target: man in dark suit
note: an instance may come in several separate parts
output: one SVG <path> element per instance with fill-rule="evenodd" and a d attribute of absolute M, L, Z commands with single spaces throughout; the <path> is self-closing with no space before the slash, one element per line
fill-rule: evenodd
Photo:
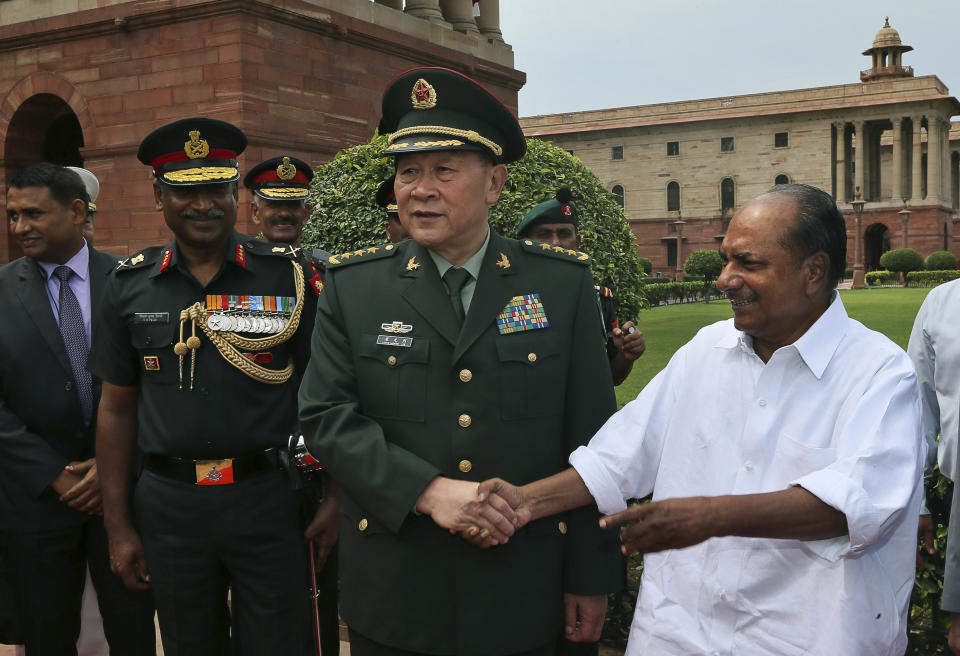
<path fill-rule="evenodd" d="M 0 483 L 9 501 L 10 516 L 4 524 L 11 572 L 22 621 L 26 649 L 30 656 L 75 654 L 80 627 L 80 606 L 87 565 L 96 587 L 107 639 L 114 654 L 155 654 L 152 599 L 149 594 L 128 592 L 110 569 L 94 452 L 95 412 L 99 397 L 99 382 L 86 371 L 86 356 L 92 330 L 91 317 L 96 313 L 107 274 L 116 266 L 116 258 L 88 247 L 81 234 L 89 199 L 80 177 L 62 167 L 44 163 L 22 170 L 8 181 L 6 212 L 10 227 L 25 256 L 0 269 L 0 314 L 6 323 L 0 334 Z"/>
<path fill-rule="evenodd" d="M 342 485 L 341 613 L 350 627 L 352 656 L 428 654 L 551 654 L 561 626 L 572 640 L 595 640 L 600 632 L 608 593 L 618 588 L 620 576 L 616 537 L 600 533 L 596 509 L 554 517 L 514 532 L 510 506 L 479 504 L 477 480 L 503 468 L 528 481 L 563 467 L 570 452 L 589 438 L 616 406 L 598 323 L 588 256 L 582 252 L 501 237 L 488 228 L 487 214 L 508 179 L 505 164 L 523 156 L 526 143 L 515 118 L 497 99 L 469 78 L 442 68 L 410 70 L 393 81 L 384 96 L 381 132 L 392 132 L 386 153 L 397 156 L 395 189 L 400 218 L 412 239 L 331 256 L 324 291 L 320 296 L 310 361 L 300 390 L 301 424 L 308 446 Z M 450 533 L 470 530 L 491 549 L 478 550 Z"/>

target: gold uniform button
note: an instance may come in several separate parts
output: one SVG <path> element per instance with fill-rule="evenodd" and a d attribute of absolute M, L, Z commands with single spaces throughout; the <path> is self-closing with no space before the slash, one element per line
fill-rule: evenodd
<path fill-rule="evenodd" d="M 469 473 L 472 469 L 472 464 L 470 460 L 464 459 L 459 462 L 459 470 L 463 473 Z"/>
<path fill-rule="evenodd" d="M 365 517 L 359 521 L 358 527 L 360 531 L 364 531 L 367 529 L 368 525 L 368 521 Z"/>
<path fill-rule="evenodd" d="M 473 376 L 472 372 L 468 369 L 462 369 L 459 373 L 459 378 L 462 382 L 466 383 L 471 381 Z"/>
<path fill-rule="evenodd" d="M 530 363 L 532 363 L 536 362 L 537 358 L 536 354 L 532 352 L 528 354 L 527 358 Z"/>
<path fill-rule="evenodd" d="M 396 365 L 398 359 L 394 356 L 392 355 L 388 357 L 387 361 L 388 365 L 392 366 Z"/>
<path fill-rule="evenodd" d="M 467 414 L 461 414 L 458 419 L 459 426 L 466 428 L 470 426 L 472 422 L 472 418 Z"/>
<path fill-rule="evenodd" d="M 558 529 L 561 534 L 565 535 L 567 533 L 568 527 L 567 529 L 567 524 L 563 521 L 559 521 L 558 525 Z"/>

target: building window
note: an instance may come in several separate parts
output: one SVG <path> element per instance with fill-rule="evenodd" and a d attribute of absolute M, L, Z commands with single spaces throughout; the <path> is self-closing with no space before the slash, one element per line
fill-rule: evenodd
<path fill-rule="evenodd" d="M 788 147 L 789 143 L 788 132 L 779 132 L 774 134 L 774 147 L 779 148 L 784 148 Z"/>
<path fill-rule="evenodd" d="M 614 160 L 623 160 L 623 146 L 613 146 L 611 150 L 611 158 Z"/>
<path fill-rule="evenodd" d="M 667 249 L 667 266 L 676 268 L 677 264 L 677 241 L 674 239 L 670 239 L 665 242 Z"/>
<path fill-rule="evenodd" d="M 675 181 L 671 181 L 667 186 L 667 211 L 680 211 L 680 187 L 679 183 Z"/>
<path fill-rule="evenodd" d="M 620 185 L 616 185 L 612 187 L 611 192 L 613 196 L 615 201 L 622 210 L 625 204 L 624 201 L 624 188 Z"/>
<path fill-rule="evenodd" d="M 721 211 L 723 212 L 732 211 L 735 206 L 735 190 L 733 178 L 726 177 L 721 182 Z"/>
<path fill-rule="evenodd" d="M 721 137 L 721 152 L 734 152 L 734 137 Z"/>
<path fill-rule="evenodd" d="M 776 176 L 775 181 L 775 185 L 781 185 L 790 184 L 789 177 L 785 174 L 781 174 Z"/>
<path fill-rule="evenodd" d="M 671 141 L 667 143 L 667 156 L 679 156 L 679 141 Z"/>

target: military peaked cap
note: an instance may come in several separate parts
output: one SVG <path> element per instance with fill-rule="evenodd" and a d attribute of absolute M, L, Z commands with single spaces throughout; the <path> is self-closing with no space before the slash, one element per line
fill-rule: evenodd
<path fill-rule="evenodd" d="M 282 156 L 268 159 L 258 164 L 246 174 L 243 180 L 243 184 L 258 196 L 272 200 L 300 200 L 308 198 L 310 191 L 309 186 L 314 174 L 309 165 L 305 162 L 297 158 L 288 156 Z"/>
<path fill-rule="evenodd" d="M 498 163 L 508 163 L 520 159 L 526 151 L 526 141 L 517 120 L 508 108 L 486 89 L 470 78 L 447 68 L 425 67 L 410 70 L 395 78 L 385 91 L 382 102 L 382 119 L 378 131 L 390 134 L 386 154 L 394 155 L 407 152 L 447 150 L 468 150 L 486 152 Z"/>
<path fill-rule="evenodd" d="M 170 185 L 188 185 L 232 182 L 239 179 L 237 157 L 246 148 L 247 140 L 243 132 L 235 126 L 227 122 L 215 119 L 196 117 L 179 120 L 162 126 L 150 133 L 141 143 L 138 152 L 138 160 L 152 167 L 156 178 Z"/>

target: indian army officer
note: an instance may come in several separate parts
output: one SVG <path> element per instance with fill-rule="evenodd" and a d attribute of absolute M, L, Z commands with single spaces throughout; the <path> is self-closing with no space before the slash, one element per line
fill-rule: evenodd
<path fill-rule="evenodd" d="M 395 176 L 392 176 L 380 185 L 375 198 L 378 205 L 384 209 L 387 217 L 385 224 L 385 230 L 388 242 L 397 243 L 409 238 L 409 236 L 399 219 L 396 197 L 394 190 Z"/>
<path fill-rule="evenodd" d="M 252 168 L 243 178 L 243 185 L 252 192 L 251 210 L 254 223 L 261 226 L 263 239 L 270 243 L 290 244 L 300 248 L 302 231 L 310 215 L 310 183 L 314 175 L 307 162 L 291 156 L 279 156 L 262 161 Z M 337 541 L 339 529 L 338 501 L 324 506 L 325 512 L 316 514 L 306 531 L 314 567 L 318 570 L 316 577 L 316 623 L 311 632 L 310 642 L 315 642 L 314 632 L 319 631 L 321 652 L 325 656 L 336 656 L 339 652 L 339 620 L 337 604 Z M 329 253 L 320 249 L 312 249 L 308 262 L 316 281 L 322 282 L 322 275 Z M 326 478 L 323 493 L 339 500 L 340 488 L 332 479 Z M 313 505 L 306 498 L 306 505 Z"/>
<path fill-rule="evenodd" d="M 517 234 L 522 239 L 528 238 L 557 247 L 577 251 L 581 245 L 581 237 L 578 231 L 579 212 L 572 200 L 572 193 L 569 188 L 563 187 L 558 190 L 555 198 L 547 200 L 537 205 L 526 214 L 517 228 Z M 628 377 L 635 361 L 641 357 L 645 350 L 645 340 L 642 332 L 638 331 L 631 320 L 620 326 L 611 289 L 604 286 L 594 285 L 597 302 L 599 308 L 604 339 L 614 385 L 619 385 Z"/>
<path fill-rule="evenodd" d="M 250 204 L 252 221 L 260 226 L 264 241 L 272 243 L 284 243 L 299 248 L 301 244 L 301 235 L 310 215 L 310 183 L 314 175 L 309 165 L 304 161 L 292 156 L 279 156 L 262 161 L 244 175 L 243 184 L 254 193 Z M 321 275 L 329 254 L 321 249 L 313 249 L 307 255 L 314 272 Z"/>
<path fill-rule="evenodd" d="M 573 640 L 596 640 L 603 621 L 607 593 L 618 588 L 620 576 L 616 535 L 602 535 L 596 509 L 552 518 L 514 532 L 512 511 L 506 503 L 480 504 L 477 482 L 506 469 L 525 481 L 564 468 L 570 451 L 583 444 L 615 409 L 613 389 L 599 333 L 589 259 L 585 253 L 505 238 L 489 229 L 487 215 L 508 178 L 505 164 L 523 156 L 526 142 L 513 114 L 472 79 L 443 68 L 420 68 L 399 75 L 385 91 L 380 131 L 391 133 L 387 153 L 396 157 L 395 189 L 400 220 L 412 239 L 331 256 L 312 344 L 312 358 L 300 390 L 301 423 L 309 448 L 344 487 L 341 540 L 341 612 L 351 630 L 351 655 L 386 654 L 553 654 L 555 637 L 563 625 Z M 481 550 L 450 534 L 472 528 L 488 549 Z"/>
<path fill-rule="evenodd" d="M 304 538 L 297 497 L 284 466 L 284 448 L 296 423 L 297 374 L 307 362 L 316 300 L 313 287 L 290 245 L 270 245 L 234 231 L 238 205 L 237 156 L 245 149 L 246 135 L 229 123 L 207 118 L 188 118 L 156 128 L 141 143 L 137 158 L 153 168 L 155 203 L 175 237 L 168 245 L 148 248 L 121 262 L 106 285 L 101 315 L 102 325 L 91 354 L 89 368 L 105 381 L 97 442 L 112 567 L 130 589 L 153 588 L 165 654 L 226 654 L 226 590 L 232 588 L 231 638 L 234 654 L 298 653 L 302 650 L 308 613 Z M 130 498 L 131 453 L 136 439 L 143 453 L 144 470 Z"/>

